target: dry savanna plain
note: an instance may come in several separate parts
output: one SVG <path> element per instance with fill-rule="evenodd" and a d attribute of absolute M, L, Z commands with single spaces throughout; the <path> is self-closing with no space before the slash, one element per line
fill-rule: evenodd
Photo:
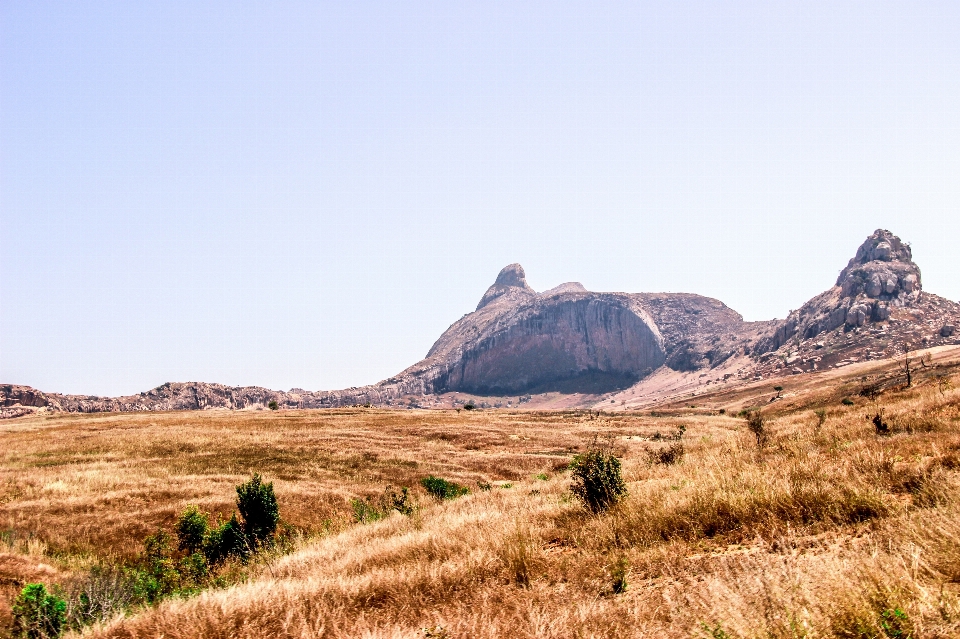
<path fill-rule="evenodd" d="M 136 566 L 142 559 L 145 538 L 161 528 L 171 532 L 180 513 L 193 503 L 213 519 L 233 512 L 236 486 L 256 472 L 274 484 L 282 519 L 280 543 L 246 563 L 227 562 L 204 588 L 104 615 L 104 620 L 71 632 L 97 638 L 410 637 L 485 638 L 501 637 L 924 638 L 960 636 L 960 350 L 953 348 L 913 361 L 912 384 L 907 387 L 901 359 L 714 390 L 689 401 L 636 411 L 401 410 L 227 411 L 36 416 L 0 422 L 0 626 L 10 628 L 12 599 L 29 582 L 66 592 L 103 567 Z M 592 514 L 570 493 L 572 457 L 598 445 L 621 459 L 628 494 L 607 512 Z M 355 505 L 409 486 L 413 511 L 358 518 Z M 418 483 L 431 474 L 469 487 L 467 495 L 438 502 Z M 762 433 L 751 432 L 741 411 L 761 407 Z"/>

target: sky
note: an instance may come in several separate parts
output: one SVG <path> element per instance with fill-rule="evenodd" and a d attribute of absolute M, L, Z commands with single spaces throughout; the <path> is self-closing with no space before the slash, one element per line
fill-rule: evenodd
<path fill-rule="evenodd" d="M 473 309 L 502 266 L 519 261 L 537 291 L 575 280 L 596 291 L 692 292 L 718 298 L 750 320 L 779 318 L 830 286 L 862 241 L 877 228 L 888 228 L 913 246 L 925 290 L 960 300 L 957 254 L 960 211 L 960 2 L 736 2 L 558 2 L 480 1 L 394 2 L 56 2 L 1 0 L 0 5 L 0 380 L 57 392 L 108 395 L 137 393 L 171 380 L 316 390 L 375 383 L 418 361 L 448 326 Z"/>

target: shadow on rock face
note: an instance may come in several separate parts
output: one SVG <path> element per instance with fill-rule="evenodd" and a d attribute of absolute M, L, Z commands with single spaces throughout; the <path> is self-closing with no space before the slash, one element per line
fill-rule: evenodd
<path fill-rule="evenodd" d="M 565 377 L 547 380 L 539 380 L 531 385 L 518 387 L 512 385 L 508 388 L 497 385 L 479 387 L 461 388 L 460 391 L 480 395 L 491 395 L 498 396 L 520 394 L 535 394 L 553 392 L 568 394 L 578 393 L 587 394 L 601 394 L 623 390 L 636 384 L 642 377 L 636 375 L 620 373 L 612 373 L 596 370 L 587 370 Z"/>

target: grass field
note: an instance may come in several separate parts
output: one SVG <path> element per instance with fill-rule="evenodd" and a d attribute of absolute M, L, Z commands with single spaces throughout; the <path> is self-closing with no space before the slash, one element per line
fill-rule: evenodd
<path fill-rule="evenodd" d="M 276 553 L 235 570 L 229 584 L 138 610 L 84 632 L 95 637 L 825 637 L 960 637 L 960 392 L 952 386 L 957 354 L 936 360 L 912 388 L 889 387 L 877 396 L 860 396 L 861 374 L 890 375 L 895 363 L 865 372 L 787 380 L 784 399 L 770 404 L 770 384 L 697 401 L 711 410 L 683 407 L 638 413 L 356 410 L 43 416 L 0 422 L 0 623 L 7 627 L 11 600 L 25 583 L 67 584 L 93 566 L 136 562 L 146 536 L 172 524 L 188 503 L 225 516 L 233 509 L 234 486 L 258 472 L 274 483 L 284 521 L 296 531 L 286 554 Z M 598 442 L 622 458 L 629 497 L 606 514 L 591 515 L 569 493 L 571 457 Z M 396 513 L 374 523 L 355 524 L 349 500 L 382 494 L 386 486 L 410 486 L 419 507 L 409 517 Z M 417 484 L 430 474 L 461 482 L 472 492 L 453 501 L 435 502 Z M 766 422 L 761 447 L 736 411 L 763 403 Z M 677 464 L 655 463 L 650 453 L 671 446 L 682 424 L 684 455 Z M 879 435 L 869 418 L 881 411 L 891 433 Z"/>

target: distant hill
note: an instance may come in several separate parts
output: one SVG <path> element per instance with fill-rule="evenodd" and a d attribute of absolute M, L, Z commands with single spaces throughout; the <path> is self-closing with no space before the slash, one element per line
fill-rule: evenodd
<path fill-rule="evenodd" d="M 959 343 L 960 305 L 922 290 L 921 274 L 908 244 L 882 228 L 866 239 L 831 288 L 807 302 L 783 320 L 749 322 L 718 300 L 687 293 L 592 293 L 578 283 L 566 283 L 539 294 L 528 285 L 520 264 L 507 265 L 482 297 L 475 311 L 462 317 L 442 334 L 424 359 L 395 376 L 374 385 L 337 391 L 276 391 L 255 387 L 234 387 L 205 383 L 168 383 L 139 395 L 111 398 L 44 393 L 26 386 L 0 385 L 0 416 L 14 417 L 41 409 L 74 412 L 264 408 L 272 401 L 285 408 L 315 408 L 359 405 L 451 405 L 435 398 L 453 393 L 479 396 L 520 397 L 546 393 L 577 396 L 572 403 L 587 406 L 602 400 L 635 405 L 638 397 L 655 398 L 662 392 L 675 392 L 705 384 L 790 375 L 892 356 L 907 350 Z"/>

